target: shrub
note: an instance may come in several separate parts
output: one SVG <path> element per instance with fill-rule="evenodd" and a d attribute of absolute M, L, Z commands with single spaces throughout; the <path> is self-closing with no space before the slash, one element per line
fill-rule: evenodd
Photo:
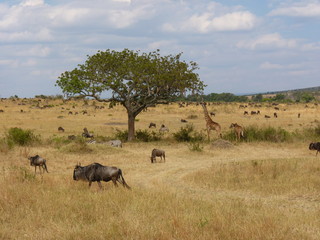
<path fill-rule="evenodd" d="M 184 127 L 181 127 L 179 131 L 173 134 L 174 139 L 179 142 L 193 142 L 202 141 L 204 140 L 204 136 L 200 131 L 200 133 L 195 131 L 194 128 L 195 127 L 191 124 L 189 124 Z"/>
<path fill-rule="evenodd" d="M 191 142 L 190 143 L 188 146 L 189 150 L 191 151 L 195 151 L 199 152 L 203 151 L 203 145 L 199 142 L 193 142 L 195 141 Z"/>
<path fill-rule="evenodd" d="M 124 130 L 122 131 L 118 129 L 116 129 L 116 132 L 114 137 L 117 139 L 121 140 L 122 142 L 126 142 L 128 138 L 128 130 Z"/>
<path fill-rule="evenodd" d="M 155 141 L 159 141 L 161 138 L 162 134 L 152 131 L 150 132 L 147 130 L 137 130 L 136 133 L 136 139 L 139 141 L 148 142 Z"/>
<path fill-rule="evenodd" d="M 259 141 L 280 142 L 284 142 L 292 140 L 293 134 L 289 133 L 289 132 L 282 128 L 275 128 L 270 126 L 264 128 L 260 128 L 256 126 L 249 126 L 245 128 L 243 141 L 250 142 Z M 234 130 L 230 130 L 228 133 L 223 136 L 224 139 L 229 140 L 236 140 L 235 133 L 234 135 Z"/>
<path fill-rule="evenodd" d="M 20 145 L 21 146 L 29 145 L 36 142 L 39 142 L 40 140 L 39 136 L 37 136 L 30 130 L 24 130 L 20 128 L 14 127 L 16 128 L 10 128 L 6 134 L 6 136 L 7 144 L 11 147 L 12 147 L 16 144 Z"/>

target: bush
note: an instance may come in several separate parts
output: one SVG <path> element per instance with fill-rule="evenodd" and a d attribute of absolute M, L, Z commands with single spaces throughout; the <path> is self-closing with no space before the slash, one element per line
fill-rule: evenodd
<path fill-rule="evenodd" d="M 200 133 L 195 131 L 194 128 L 195 127 L 191 124 L 189 124 L 184 127 L 181 127 L 179 131 L 173 134 L 174 139 L 179 142 L 193 142 L 202 141 L 204 140 L 204 136 L 200 131 Z"/>
<path fill-rule="evenodd" d="M 122 142 L 126 142 L 128 138 L 128 130 L 124 130 L 122 131 L 118 129 L 116 129 L 116 132 L 114 137 L 116 138 L 114 139 L 118 139 L 122 141 Z"/>
<path fill-rule="evenodd" d="M 155 141 L 159 141 L 161 138 L 162 134 L 152 131 L 150 132 L 147 130 L 137 130 L 136 133 L 136 139 L 139 141 L 148 142 Z"/>
<path fill-rule="evenodd" d="M 199 142 L 191 142 L 188 146 L 189 150 L 191 151 L 195 151 L 199 152 L 203 151 L 203 145 Z"/>
<path fill-rule="evenodd" d="M 282 128 L 275 128 L 270 126 L 264 128 L 260 128 L 256 126 L 249 126 L 245 128 L 244 133 L 244 138 L 241 140 L 248 142 L 260 141 L 279 142 L 284 142 L 292 140 L 293 134 L 289 133 L 289 132 Z M 228 133 L 223 136 L 224 139 L 229 140 L 236 140 L 234 130 L 230 130 Z"/>
<path fill-rule="evenodd" d="M 8 146 L 12 147 L 16 144 L 22 146 L 29 145 L 36 142 L 39 142 L 40 140 L 39 136 L 37 136 L 30 130 L 24 130 L 20 128 L 14 127 L 16 128 L 10 128 L 6 134 L 6 138 Z"/>

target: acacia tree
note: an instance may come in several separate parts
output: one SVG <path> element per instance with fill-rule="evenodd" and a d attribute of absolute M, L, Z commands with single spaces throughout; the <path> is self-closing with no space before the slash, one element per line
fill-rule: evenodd
<path fill-rule="evenodd" d="M 78 67 L 71 71 L 67 71 L 61 74 L 56 83 L 68 97 L 75 96 L 81 96 L 90 97 L 102 102 L 109 102 L 111 108 L 115 103 L 119 103 L 126 108 L 128 116 L 128 141 L 134 139 L 135 131 L 135 119 L 138 114 L 146 108 L 161 103 L 165 103 L 177 97 L 186 92 L 200 92 L 204 89 L 204 84 L 199 78 L 198 74 L 193 72 L 199 68 L 195 62 L 187 63 L 181 60 L 181 53 L 176 55 L 161 56 L 159 50 L 148 53 L 143 53 L 126 49 L 120 52 L 109 49 L 105 51 L 99 51 L 94 55 L 88 57 L 84 64 L 79 64 Z M 108 92 L 111 97 L 105 98 L 101 98 L 102 92 Z"/>

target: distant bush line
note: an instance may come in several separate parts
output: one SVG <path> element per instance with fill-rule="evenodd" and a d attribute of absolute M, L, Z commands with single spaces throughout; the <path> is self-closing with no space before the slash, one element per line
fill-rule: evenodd
<path fill-rule="evenodd" d="M 43 141 L 39 135 L 35 135 L 32 130 L 25 130 L 15 127 L 7 130 L 4 137 L 0 139 L 0 151 L 5 153 L 16 146 L 33 146 L 41 144 L 43 145 L 47 144 L 66 152 L 85 152 L 90 153 L 92 150 L 87 144 L 85 139 L 80 136 L 75 140 L 68 139 L 67 136 L 54 136 L 44 141 Z M 281 143 L 285 142 L 318 141 L 320 138 L 320 123 L 315 127 L 298 129 L 292 132 L 290 132 L 280 127 L 259 127 L 255 125 L 250 125 L 245 127 L 244 137 L 239 141 L 244 142 L 266 142 Z M 170 134 L 168 133 L 164 134 L 149 130 L 136 130 L 136 142 L 151 142 L 164 140 L 169 141 L 183 142 L 186 143 L 191 151 L 202 151 L 204 143 L 208 143 L 206 134 L 202 131 L 197 131 L 191 123 Z M 96 140 L 99 142 L 104 142 L 110 139 L 118 139 L 125 142 L 128 134 L 127 130 L 117 130 L 114 136 L 97 136 Z M 224 133 L 222 138 L 229 141 L 236 142 L 236 138 L 233 130 L 231 129 Z M 211 138 L 214 139 L 215 132 L 211 130 Z"/>

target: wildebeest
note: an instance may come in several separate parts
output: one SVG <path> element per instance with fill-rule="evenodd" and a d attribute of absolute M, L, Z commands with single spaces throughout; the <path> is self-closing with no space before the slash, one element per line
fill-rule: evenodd
<path fill-rule="evenodd" d="M 121 147 L 122 149 L 122 144 L 121 140 L 111 140 L 108 142 L 111 146 L 116 147 Z"/>
<path fill-rule="evenodd" d="M 274 112 L 274 117 L 277 118 L 278 116 L 276 112 Z"/>
<path fill-rule="evenodd" d="M 210 112 L 210 116 L 215 116 L 215 113 L 214 112 Z"/>
<path fill-rule="evenodd" d="M 153 149 L 151 155 L 151 163 L 152 163 L 156 162 L 156 157 L 160 157 L 161 159 L 162 162 L 162 156 L 164 159 L 164 163 L 165 161 L 165 151 L 163 150 L 157 149 Z"/>
<path fill-rule="evenodd" d="M 185 123 L 188 122 L 187 120 L 183 119 L 181 119 L 181 122 Z"/>
<path fill-rule="evenodd" d="M 244 115 L 248 115 L 248 111 L 244 111 Z"/>
<path fill-rule="evenodd" d="M 63 127 L 59 126 L 61 127 L 58 127 L 58 131 L 60 132 L 64 132 L 65 131 Z"/>
<path fill-rule="evenodd" d="M 149 128 L 153 127 L 156 128 L 156 124 L 152 122 L 149 124 Z"/>
<path fill-rule="evenodd" d="M 299 112 L 298 114 L 298 118 L 300 118 L 301 114 Z"/>
<path fill-rule="evenodd" d="M 46 170 L 48 174 L 48 172 L 46 164 L 46 160 L 38 155 L 34 155 L 36 156 L 32 156 L 28 158 L 30 160 L 30 164 L 31 166 L 35 166 L 35 174 L 36 172 L 36 168 L 38 165 L 40 173 L 41 173 L 41 166 L 44 170 L 42 171 Z"/>
<path fill-rule="evenodd" d="M 320 142 L 316 142 L 314 143 L 310 143 L 309 148 L 309 150 L 316 150 L 317 152 L 316 153 L 316 157 L 319 151 L 320 153 Z"/>
<path fill-rule="evenodd" d="M 270 116 L 268 115 L 263 116 L 266 118 L 270 118 Z"/>
<path fill-rule="evenodd" d="M 88 138 L 92 138 L 95 136 L 92 134 L 90 134 L 88 130 L 86 129 L 88 128 L 84 128 L 83 130 L 84 132 L 82 134 L 83 137 Z"/>
<path fill-rule="evenodd" d="M 101 181 L 103 181 L 107 182 L 111 180 L 114 184 L 116 186 L 118 186 L 117 181 L 122 184 L 125 188 L 131 189 L 127 184 L 124 179 L 122 174 L 122 170 L 116 167 L 114 167 L 104 166 L 98 163 L 94 163 L 83 167 L 79 164 L 76 165 L 73 174 L 73 179 L 77 181 L 80 180 L 88 181 L 89 183 L 89 187 L 91 187 L 92 182 L 97 182 L 101 190 L 102 186 Z"/>

